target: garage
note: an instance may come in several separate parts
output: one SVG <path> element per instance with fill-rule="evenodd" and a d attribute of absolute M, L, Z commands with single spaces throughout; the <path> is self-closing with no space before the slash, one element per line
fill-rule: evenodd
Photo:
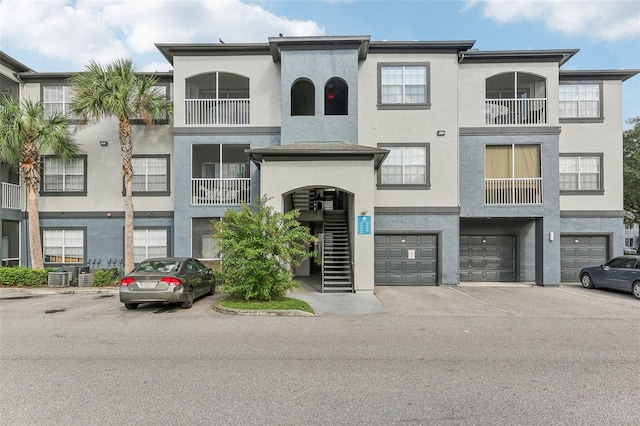
<path fill-rule="evenodd" d="M 466 236 L 462 235 L 460 238 L 460 281 L 473 282 L 509 282 L 516 281 L 516 237 L 511 235 L 503 236 Z"/>
<path fill-rule="evenodd" d="M 561 235 L 561 282 L 575 282 L 579 280 L 578 274 L 581 269 L 585 267 L 596 266 L 603 264 L 608 260 L 609 246 L 609 237 L 606 235 Z"/>
<path fill-rule="evenodd" d="M 375 285 L 403 285 L 412 286 L 437 285 L 438 264 L 437 259 L 437 235 L 427 234 L 375 234 Z"/>

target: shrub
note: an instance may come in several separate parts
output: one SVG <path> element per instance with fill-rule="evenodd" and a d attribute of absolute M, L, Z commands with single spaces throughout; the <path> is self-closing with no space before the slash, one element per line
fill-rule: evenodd
<path fill-rule="evenodd" d="M 249 300 L 260 300 L 267 301 L 283 296 L 291 289 L 300 287 L 293 279 L 292 269 L 311 256 L 309 244 L 315 240 L 306 227 L 301 226 L 297 219 L 299 211 L 293 210 L 283 214 L 276 212 L 270 207 L 266 206 L 268 199 L 264 196 L 253 208 L 243 203 L 241 211 L 228 210 L 222 220 L 214 224 L 221 258 L 221 267 L 216 276 L 222 290 L 233 297 Z"/>
<path fill-rule="evenodd" d="M 104 286 L 114 286 L 118 284 L 119 276 L 119 271 L 116 269 L 99 269 L 94 274 L 94 285 L 99 287 Z"/>
<path fill-rule="evenodd" d="M 34 269 L 21 266 L 15 267 L 0 267 L 0 284 L 11 286 L 24 287 L 41 287 L 46 285 L 48 280 L 48 271 L 44 270 Z"/>

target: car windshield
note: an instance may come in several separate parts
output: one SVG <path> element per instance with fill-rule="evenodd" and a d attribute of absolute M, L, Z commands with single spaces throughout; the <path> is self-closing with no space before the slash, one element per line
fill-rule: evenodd
<path fill-rule="evenodd" d="M 142 261 L 135 269 L 136 272 L 159 272 L 166 273 L 175 272 L 178 270 L 180 262 L 178 261 Z"/>

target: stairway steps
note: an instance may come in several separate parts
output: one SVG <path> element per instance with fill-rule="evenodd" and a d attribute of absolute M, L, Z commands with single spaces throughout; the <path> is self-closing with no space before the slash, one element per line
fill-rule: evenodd
<path fill-rule="evenodd" d="M 353 292 L 352 267 L 350 240 L 349 230 L 347 222 L 346 214 L 345 210 L 325 211 L 323 216 L 324 222 L 324 249 L 323 272 L 323 292 Z"/>

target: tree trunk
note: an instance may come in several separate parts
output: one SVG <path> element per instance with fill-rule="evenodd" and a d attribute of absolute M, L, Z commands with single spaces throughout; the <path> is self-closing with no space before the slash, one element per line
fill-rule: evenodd
<path fill-rule="evenodd" d="M 133 154 L 133 144 L 131 134 L 131 125 L 129 120 L 121 117 L 119 125 L 119 134 L 121 146 L 122 166 L 122 171 L 125 188 L 125 219 L 124 242 L 125 253 L 124 254 L 124 273 L 126 274 L 132 271 L 134 267 L 134 210 L 132 196 L 133 174 L 132 158 Z"/>
<path fill-rule="evenodd" d="M 31 261 L 33 269 L 37 269 L 44 270 L 44 266 L 39 221 L 39 214 L 37 190 L 35 186 L 29 185 L 28 188 L 28 198 L 29 230 L 29 240 Z"/>

